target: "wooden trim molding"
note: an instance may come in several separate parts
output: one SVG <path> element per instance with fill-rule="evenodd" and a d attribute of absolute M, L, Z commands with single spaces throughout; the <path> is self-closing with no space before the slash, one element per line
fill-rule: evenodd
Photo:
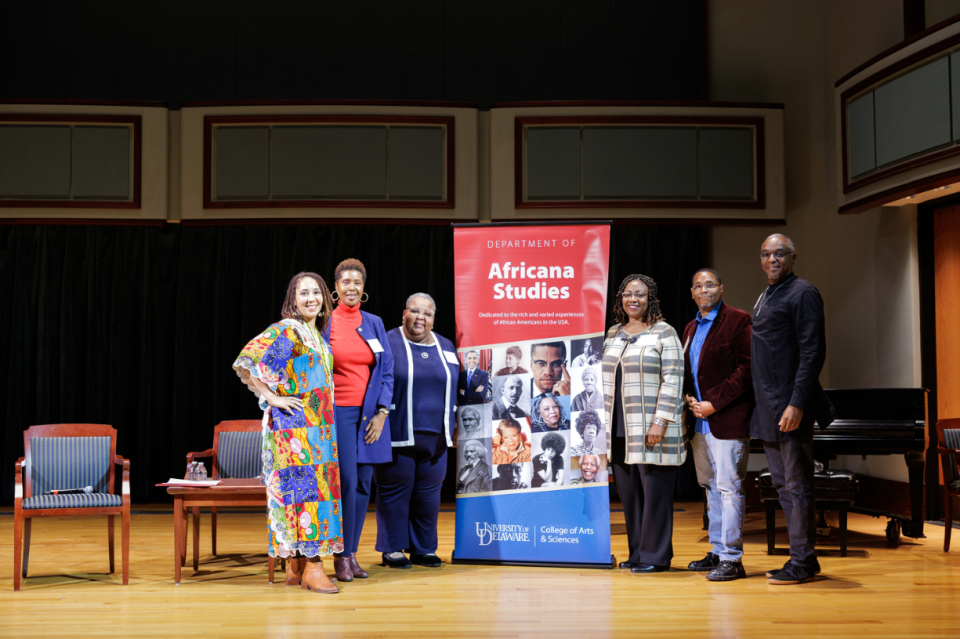
<path fill-rule="evenodd" d="M 336 217 L 326 218 L 306 217 L 304 218 L 242 218 L 220 219 L 185 219 L 180 222 L 180 226 L 187 227 L 251 226 L 357 226 L 451 226 L 451 219 L 409 218 L 352 218 Z M 477 220 L 466 220 L 471 223 Z"/>
<path fill-rule="evenodd" d="M 518 102 L 495 102 L 491 105 L 491 109 L 502 108 L 533 108 L 556 107 L 681 107 L 714 108 L 763 109 L 777 109 L 781 110 L 785 108 L 783 103 L 735 102 L 685 101 L 615 101 L 540 101 Z"/>
<path fill-rule="evenodd" d="M 838 214 L 849 214 L 860 213 L 906 197 L 927 191 L 942 186 L 947 186 L 960 180 L 960 168 L 938 174 L 920 178 L 904 184 L 895 186 L 885 190 L 848 203 L 838 208 Z"/>
<path fill-rule="evenodd" d="M 863 71 L 885 58 L 931 35 L 936 32 L 952 25 L 960 21 L 960 14 L 957 14 L 916 34 L 906 38 L 897 44 L 887 49 L 858 66 L 843 76 L 835 82 L 835 88 L 839 88 L 843 84 Z"/>
<path fill-rule="evenodd" d="M 181 103 L 181 109 L 190 108 L 248 107 L 267 106 L 379 106 L 451 108 L 478 108 L 478 102 L 437 101 L 357 100 L 352 99 L 326 100 L 292 99 L 294 100 L 242 100 L 220 101 L 190 101 Z"/>
<path fill-rule="evenodd" d="M 131 226 L 160 227 L 165 226 L 168 222 L 164 220 L 139 220 L 108 218 L 0 218 L 0 226 Z"/>
<path fill-rule="evenodd" d="M 763 117 L 686 116 L 544 116 L 540 117 L 515 117 L 514 146 L 515 209 L 592 209 L 615 208 L 717 209 L 762 209 L 766 207 L 765 150 L 764 121 Z M 702 126 L 720 125 L 729 126 L 753 126 L 755 131 L 755 159 L 756 199 L 752 201 L 736 200 L 531 200 L 524 200 L 524 128 L 530 125 L 611 125 L 635 124 Z"/>
<path fill-rule="evenodd" d="M 842 191 L 846 194 L 900 173 L 960 154 L 960 143 L 952 140 L 946 147 L 919 154 L 876 170 L 852 181 L 849 172 L 848 126 L 847 119 L 848 104 L 855 98 L 886 83 L 890 79 L 904 71 L 934 59 L 937 55 L 960 45 L 960 33 L 949 38 L 937 42 L 877 72 L 842 92 L 840 99 Z M 947 25 L 960 20 L 959 15 L 941 24 Z"/>
<path fill-rule="evenodd" d="M 132 125 L 133 149 L 132 200 L 90 200 L 26 199 L 22 200 L 0 199 L 0 207 L 7 208 L 68 208 L 91 209 L 141 209 L 142 173 L 142 116 L 127 116 L 76 114 L 42 114 L 0 113 L 0 124 L 15 123 L 112 124 Z"/>
<path fill-rule="evenodd" d="M 204 116 L 203 179 L 203 209 L 275 208 L 394 208 L 453 209 L 456 205 L 456 162 L 455 117 L 379 115 L 270 115 L 252 116 L 243 115 L 239 116 Z M 398 124 L 439 125 L 445 127 L 446 147 L 446 196 L 444 200 L 265 200 L 217 201 L 212 199 L 213 163 L 213 125 L 229 124 L 233 125 L 246 124 L 359 124 Z"/>
<path fill-rule="evenodd" d="M 0 105 L 64 105 L 124 107 L 157 108 L 168 108 L 168 103 L 160 101 L 135 101 L 113 100 L 77 99 L 38 99 L 16 98 L 4 98 L 0 100 Z"/>

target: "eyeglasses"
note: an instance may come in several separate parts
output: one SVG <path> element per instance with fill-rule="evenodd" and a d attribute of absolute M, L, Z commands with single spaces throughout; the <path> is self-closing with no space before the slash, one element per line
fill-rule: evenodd
<path fill-rule="evenodd" d="M 623 292 L 621 295 L 622 298 L 626 300 L 635 299 L 640 300 L 647 297 L 648 293 L 643 293 Z"/>
<path fill-rule="evenodd" d="M 555 360 L 549 363 L 543 360 L 533 360 L 532 363 L 538 367 L 543 368 L 548 366 L 552 369 L 557 370 L 561 370 L 566 360 Z"/>
<path fill-rule="evenodd" d="M 435 317 L 435 312 L 431 311 L 425 311 L 415 307 L 407 309 L 407 312 L 413 315 L 418 316 L 422 316 L 426 319 L 431 319 Z"/>
<path fill-rule="evenodd" d="M 708 282 L 702 286 L 699 284 L 693 285 L 693 290 L 698 292 L 702 290 L 712 291 L 716 289 L 718 285 L 712 282 Z"/>
<path fill-rule="evenodd" d="M 781 251 L 771 252 L 763 251 L 759 253 L 760 261 L 766 261 L 772 257 L 776 257 L 778 259 L 782 259 L 787 256 L 794 253 L 786 251 Z"/>

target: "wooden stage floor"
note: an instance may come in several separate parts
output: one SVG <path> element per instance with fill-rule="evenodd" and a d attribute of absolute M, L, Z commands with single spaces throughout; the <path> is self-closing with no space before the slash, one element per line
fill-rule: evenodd
<path fill-rule="evenodd" d="M 272 587 L 266 580 L 264 514 L 231 512 L 219 515 L 219 558 L 210 556 L 209 528 L 201 529 L 201 570 L 196 574 L 188 562 L 180 587 L 173 584 L 173 547 L 171 506 L 137 507 L 132 518 L 130 585 L 121 586 L 119 532 L 117 536 L 117 574 L 107 574 L 106 518 L 36 520 L 33 527 L 30 573 L 19 593 L 12 592 L 12 518 L 8 510 L 0 515 L 0 584 L 0 637 L 268 637 L 576 637 L 580 639 L 647 636 L 680 637 L 959 637 L 960 629 L 960 531 L 954 534 L 954 551 L 942 553 L 943 527 L 926 525 L 927 538 L 889 547 L 884 536 L 885 520 L 851 514 L 848 557 L 840 558 L 835 534 L 819 551 L 823 574 L 815 581 L 797 586 L 768 587 L 763 572 L 783 564 L 785 556 L 767 556 L 762 512 L 748 515 L 745 541 L 747 579 L 715 584 L 684 568 L 707 551 L 699 504 L 679 504 L 675 520 L 673 571 L 652 575 L 632 575 L 627 571 L 445 565 L 439 569 L 392 570 L 376 566 L 380 555 L 373 550 L 376 521 L 369 513 L 359 558 L 372 577 L 343 585 L 339 595 L 320 595 L 282 585 L 282 572 Z M 454 518 L 451 504 L 440 514 L 440 554 L 446 562 L 453 548 Z M 613 512 L 613 552 L 620 559 L 627 555 L 622 513 Z M 781 522 L 779 545 L 787 545 Z"/>

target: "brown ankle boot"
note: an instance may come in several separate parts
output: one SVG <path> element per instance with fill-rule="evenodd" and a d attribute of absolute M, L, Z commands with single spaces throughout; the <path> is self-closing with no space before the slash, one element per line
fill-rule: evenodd
<path fill-rule="evenodd" d="M 361 568 L 357 561 L 355 552 L 349 556 L 349 563 L 352 570 L 353 576 L 356 578 L 365 579 L 369 577 L 369 574 L 365 570 Z"/>
<path fill-rule="evenodd" d="M 302 575 L 301 588 L 315 592 L 327 594 L 334 594 L 340 591 L 327 576 L 324 571 L 322 561 L 307 561 Z"/>
<path fill-rule="evenodd" d="M 301 585 L 301 579 L 302 569 L 300 565 L 301 559 L 292 556 L 285 559 L 286 563 L 286 572 L 285 585 L 290 586 L 296 586 Z"/>
<path fill-rule="evenodd" d="M 354 575 L 349 555 L 345 555 L 338 557 L 334 556 L 334 571 L 338 581 L 347 582 L 353 581 Z"/>

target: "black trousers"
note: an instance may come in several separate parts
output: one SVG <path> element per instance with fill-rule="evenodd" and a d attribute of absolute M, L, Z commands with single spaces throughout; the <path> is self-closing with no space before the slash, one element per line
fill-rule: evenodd
<path fill-rule="evenodd" d="M 626 445 L 624 437 L 612 437 L 613 468 L 615 484 L 623 505 L 630 553 L 628 561 L 668 567 L 673 557 L 672 543 L 674 496 L 678 467 L 649 464 L 625 464 Z"/>
<path fill-rule="evenodd" d="M 778 491 L 779 499 L 785 515 L 789 538 L 791 563 L 799 565 L 809 565 L 815 557 L 816 509 L 814 490 L 814 462 L 812 434 L 809 440 L 786 439 L 778 441 L 763 441 L 764 448 L 773 485 Z"/>

